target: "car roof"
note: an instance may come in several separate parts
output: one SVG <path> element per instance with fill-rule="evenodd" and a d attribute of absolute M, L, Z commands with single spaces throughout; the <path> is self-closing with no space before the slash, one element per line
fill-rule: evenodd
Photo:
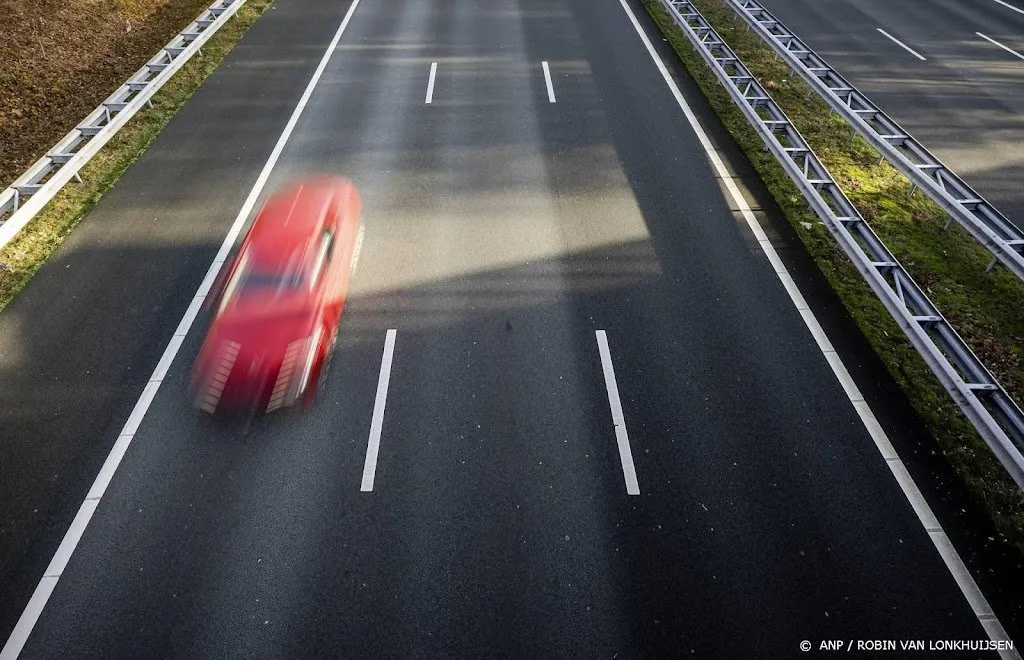
<path fill-rule="evenodd" d="M 264 267 L 283 266 L 294 262 L 296 252 L 305 250 L 318 235 L 332 198 L 339 193 L 339 186 L 347 183 L 346 179 L 322 177 L 291 186 L 275 194 L 265 203 L 250 230 L 248 239 L 250 256 L 254 264 Z"/>
<path fill-rule="evenodd" d="M 261 210 L 250 231 L 251 238 L 255 241 L 288 241 L 301 238 L 304 243 L 311 233 L 321 224 L 332 195 L 332 190 L 325 187 L 299 184 L 276 194 L 269 199 Z"/>

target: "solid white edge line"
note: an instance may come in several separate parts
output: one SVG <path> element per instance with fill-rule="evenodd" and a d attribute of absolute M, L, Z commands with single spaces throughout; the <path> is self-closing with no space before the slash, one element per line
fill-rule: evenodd
<path fill-rule="evenodd" d="M 979 36 L 1007 52 L 1012 54 L 1018 58 L 1024 60 L 1024 55 L 1010 48 L 990 37 L 980 32 L 974 33 Z"/>
<path fill-rule="evenodd" d="M 432 62 L 431 64 L 425 100 L 425 104 L 431 104 L 435 82 L 437 67 L 437 62 Z"/>
<path fill-rule="evenodd" d="M 390 378 L 396 334 L 396 329 L 388 329 L 386 335 L 377 389 L 368 442 L 360 490 L 365 493 L 373 490 L 379 448 Z"/>
<path fill-rule="evenodd" d="M 876 28 L 880 33 L 922 61 L 926 61 L 926 58 L 904 43 L 890 34 L 882 28 Z"/>
<path fill-rule="evenodd" d="M 129 446 L 169 367 L 181 346 L 183 338 L 197 316 L 207 292 L 243 227 L 328 63 L 361 0 L 353 0 L 340 26 L 326 50 L 319 64 L 223 242 L 200 287 L 172 336 L 161 358 L 79 510 L 39 583 L 0 653 L 0 660 L 15 660 L 23 648 L 101 499 Z"/>
<path fill-rule="evenodd" d="M 549 64 L 546 60 L 542 62 L 542 67 L 546 84 L 549 103 L 554 103 L 556 102 L 554 90 L 549 68 Z"/>
<path fill-rule="evenodd" d="M 97 507 L 99 499 L 88 499 L 84 500 L 56 552 L 44 572 L 44 577 L 55 580 L 59 579 L 67 565 L 75 548 Z"/>
<path fill-rule="evenodd" d="M 1024 14 L 1024 10 L 1001 0 L 994 0 L 995 2 L 1020 14 Z"/>
<path fill-rule="evenodd" d="M 978 620 L 991 639 L 1011 641 L 955 549 L 942 529 L 923 496 L 896 453 L 869 406 L 864 401 L 850 400 L 896 480 Z M 757 240 L 762 250 L 773 262 L 778 259 L 777 254 L 716 150 L 632 11 L 625 0 L 619 0 L 621 5 L 725 186 L 730 196 Z M 801 315 L 840 382 L 850 377 L 844 367 L 842 375 L 835 371 L 836 365 L 842 363 L 834 349 L 828 350 L 818 340 L 825 334 L 814 314 Z M 795 305 L 803 300 L 792 295 L 798 288 L 785 268 L 776 271 Z M 1003 660 L 1020 660 L 1017 651 L 1012 649 L 998 652 Z M 848 396 L 847 383 L 842 382 Z"/>
<path fill-rule="evenodd" d="M 639 495 L 640 491 L 627 432 L 608 342 L 605 330 L 597 330 L 596 335 L 607 393 L 614 427 L 619 454 L 628 495 Z"/>

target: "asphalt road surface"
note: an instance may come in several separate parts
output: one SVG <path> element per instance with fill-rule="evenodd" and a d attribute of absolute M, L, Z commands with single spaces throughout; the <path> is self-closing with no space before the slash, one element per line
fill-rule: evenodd
<path fill-rule="evenodd" d="M 760 0 L 762 4 L 868 97 L 1019 227 L 1024 227 L 1024 195 L 1020 194 L 1024 173 L 1024 53 L 1024 3 L 1019 0 L 859 0 Z"/>
<path fill-rule="evenodd" d="M 306 172 L 333 171 L 353 177 L 362 192 L 366 233 L 332 367 L 313 412 L 262 417 L 248 429 L 204 419 L 190 408 L 186 380 L 210 316 L 204 311 L 186 338 L 21 654 L 21 658 L 268 657 L 789 657 L 804 639 L 983 639 L 988 638 L 750 231 L 726 201 L 719 179 L 620 3 L 612 0 L 361 0 L 270 175 L 267 192 Z M 315 0 L 279 0 L 0 319 L 0 412 L 6 446 L 0 473 L 5 518 L 0 556 L 3 638 L 12 630 L 350 4 Z M 386 333 L 393 328 L 395 341 L 373 489 L 361 489 Z M 878 406 L 897 447 L 914 445 L 913 419 Z M 609 400 L 618 393 L 639 494 L 633 494 Z M 891 382 L 858 368 L 869 402 L 892 398 Z M 657 34 L 638 3 L 631 3 L 644 29 Z M 789 238 L 771 231 L 788 261 Z M 813 293 L 822 278 L 797 273 Z M 768 206 L 758 216 L 781 225 Z"/>

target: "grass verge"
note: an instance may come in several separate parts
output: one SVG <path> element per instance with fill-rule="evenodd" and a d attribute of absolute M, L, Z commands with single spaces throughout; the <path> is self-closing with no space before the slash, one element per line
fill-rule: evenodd
<path fill-rule="evenodd" d="M 957 225 L 943 232 L 946 215 L 922 193 L 913 194 L 909 180 L 887 163 L 880 163 L 879 154 L 827 106 L 722 0 L 692 0 L 694 4 L 783 109 L 859 211 L 970 346 L 1018 402 L 1024 395 L 1024 284 L 1004 268 L 989 274 L 984 269 L 992 256 Z M 843 304 L 907 396 L 971 498 L 980 503 L 988 513 L 1002 541 L 1011 543 L 1024 554 L 1024 508 L 1021 493 L 841 250 L 746 119 L 659 0 L 642 0 L 644 5 L 756 170 Z"/>
<path fill-rule="evenodd" d="M 152 97 L 152 105 L 137 113 L 80 172 L 82 183 L 70 182 L 43 209 L 0 253 L 0 312 L 4 309 L 125 170 L 140 157 L 159 132 L 164 127 L 274 0 L 248 0 L 202 48 L 203 55 L 196 54 Z"/>

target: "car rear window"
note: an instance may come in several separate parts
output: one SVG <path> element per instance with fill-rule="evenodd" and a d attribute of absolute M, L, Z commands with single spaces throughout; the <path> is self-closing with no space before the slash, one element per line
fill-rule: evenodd
<path fill-rule="evenodd" d="M 304 273 L 295 271 L 289 272 L 274 272 L 250 270 L 244 273 L 239 285 L 239 291 L 241 295 L 251 292 L 264 291 L 270 289 L 282 292 L 302 287 L 305 281 Z"/>
<path fill-rule="evenodd" d="M 252 259 L 248 251 L 240 255 L 238 266 L 225 287 L 219 309 L 219 313 L 224 311 L 233 301 L 238 301 L 256 294 L 279 296 L 290 294 L 305 286 L 307 282 L 307 275 L 301 267 L 302 257 L 301 251 L 295 251 L 285 263 L 275 268 L 262 267 Z"/>

